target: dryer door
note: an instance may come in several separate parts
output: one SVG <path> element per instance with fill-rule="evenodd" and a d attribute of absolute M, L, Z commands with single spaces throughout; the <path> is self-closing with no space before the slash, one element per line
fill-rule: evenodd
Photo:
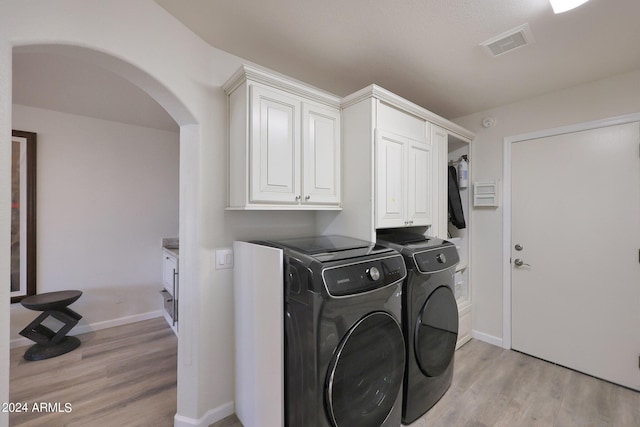
<path fill-rule="evenodd" d="M 374 312 L 360 319 L 348 332 L 340 343 L 329 366 L 326 383 L 326 400 L 327 412 L 334 427 L 377 427 L 381 426 L 393 408 L 402 384 L 404 368 L 405 354 L 403 336 L 399 325 L 391 315 L 383 312 Z"/>
<path fill-rule="evenodd" d="M 430 294 L 420 312 L 416 321 L 414 344 L 416 359 L 421 370 L 426 376 L 433 377 L 441 375 L 447 368 L 453 359 L 458 333 L 458 313 L 456 300 L 450 288 L 446 286 L 440 286 Z"/>

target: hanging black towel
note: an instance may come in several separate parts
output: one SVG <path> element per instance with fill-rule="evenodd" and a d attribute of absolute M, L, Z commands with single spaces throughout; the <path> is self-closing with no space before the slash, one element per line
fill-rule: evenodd
<path fill-rule="evenodd" d="M 448 166 L 448 206 L 449 218 L 453 225 L 460 229 L 464 229 L 466 226 L 460 195 L 458 184 L 457 171 L 455 166 Z"/>

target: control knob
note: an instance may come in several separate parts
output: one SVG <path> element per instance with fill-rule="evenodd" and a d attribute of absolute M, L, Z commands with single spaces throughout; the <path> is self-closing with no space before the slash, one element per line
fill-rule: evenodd
<path fill-rule="evenodd" d="M 366 274 L 370 280 L 377 281 L 380 277 L 380 272 L 376 267 L 372 267 L 366 270 Z"/>
<path fill-rule="evenodd" d="M 444 253 L 441 253 L 436 256 L 436 258 L 437 262 L 442 264 L 446 263 L 446 257 Z"/>

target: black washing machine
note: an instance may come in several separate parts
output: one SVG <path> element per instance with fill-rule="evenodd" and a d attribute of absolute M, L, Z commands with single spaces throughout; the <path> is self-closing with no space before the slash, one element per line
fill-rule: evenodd
<path fill-rule="evenodd" d="M 401 422 L 402 387 L 405 359 L 405 348 L 401 326 L 401 286 L 407 272 L 402 257 L 394 250 L 368 242 L 340 236 L 323 236 L 258 243 L 282 248 L 285 268 L 285 425 L 292 427 L 384 427 L 399 426 Z"/>
<path fill-rule="evenodd" d="M 453 375 L 454 355 L 458 333 L 458 311 L 454 291 L 454 281 L 455 267 L 460 260 L 455 245 L 450 242 L 413 233 L 379 230 L 377 237 L 378 244 L 395 249 L 403 255 L 407 268 L 407 277 L 403 283 L 402 309 L 402 323 L 406 346 L 406 363 L 403 386 L 402 422 L 406 424 L 412 423 L 424 414 L 441 398 L 451 385 Z"/>

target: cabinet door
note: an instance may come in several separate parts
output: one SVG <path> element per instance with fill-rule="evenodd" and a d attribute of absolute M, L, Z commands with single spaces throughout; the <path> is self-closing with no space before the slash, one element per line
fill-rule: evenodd
<path fill-rule="evenodd" d="M 433 224 L 431 228 L 432 232 L 430 235 L 445 239 L 447 238 L 448 209 L 448 134 L 446 130 L 432 123 L 431 128 L 431 141 L 433 153 L 433 177 L 434 185 L 432 185 L 433 192 L 432 195 L 433 199 L 432 220 Z"/>
<path fill-rule="evenodd" d="M 163 284 L 165 289 L 174 297 L 174 289 L 176 277 L 176 273 L 178 269 L 178 264 L 176 258 L 163 251 Z"/>
<path fill-rule="evenodd" d="M 376 200 L 376 211 L 375 215 L 376 228 L 397 227 L 402 227 L 406 225 L 405 212 L 406 207 L 404 190 L 406 177 L 405 164 L 405 151 L 407 144 L 407 138 L 386 131 L 376 130 L 375 164 Z"/>
<path fill-rule="evenodd" d="M 267 89 L 260 86 L 252 85 L 251 90 L 251 127 L 252 131 L 250 149 L 251 164 L 249 169 L 250 179 L 250 202 L 258 203 L 262 202 L 271 203 L 276 202 L 282 204 L 298 204 L 300 199 L 300 111 L 301 103 L 299 99 L 280 91 Z"/>
<path fill-rule="evenodd" d="M 430 144 L 425 141 L 419 141 L 409 139 L 407 147 L 407 214 L 406 219 L 410 226 L 426 226 L 432 224 L 432 212 L 433 162 L 432 148 Z"/>
<path fill-rule="evenodd" d="M 308 103 L 303 103 L 303 134 L 302 138 L 303 144 L 303 161 L 304 175 L 302 196 L 304 204 L 340 204 L 341 147 L 340 142 L 340 111 L 319 105 Z"/>

